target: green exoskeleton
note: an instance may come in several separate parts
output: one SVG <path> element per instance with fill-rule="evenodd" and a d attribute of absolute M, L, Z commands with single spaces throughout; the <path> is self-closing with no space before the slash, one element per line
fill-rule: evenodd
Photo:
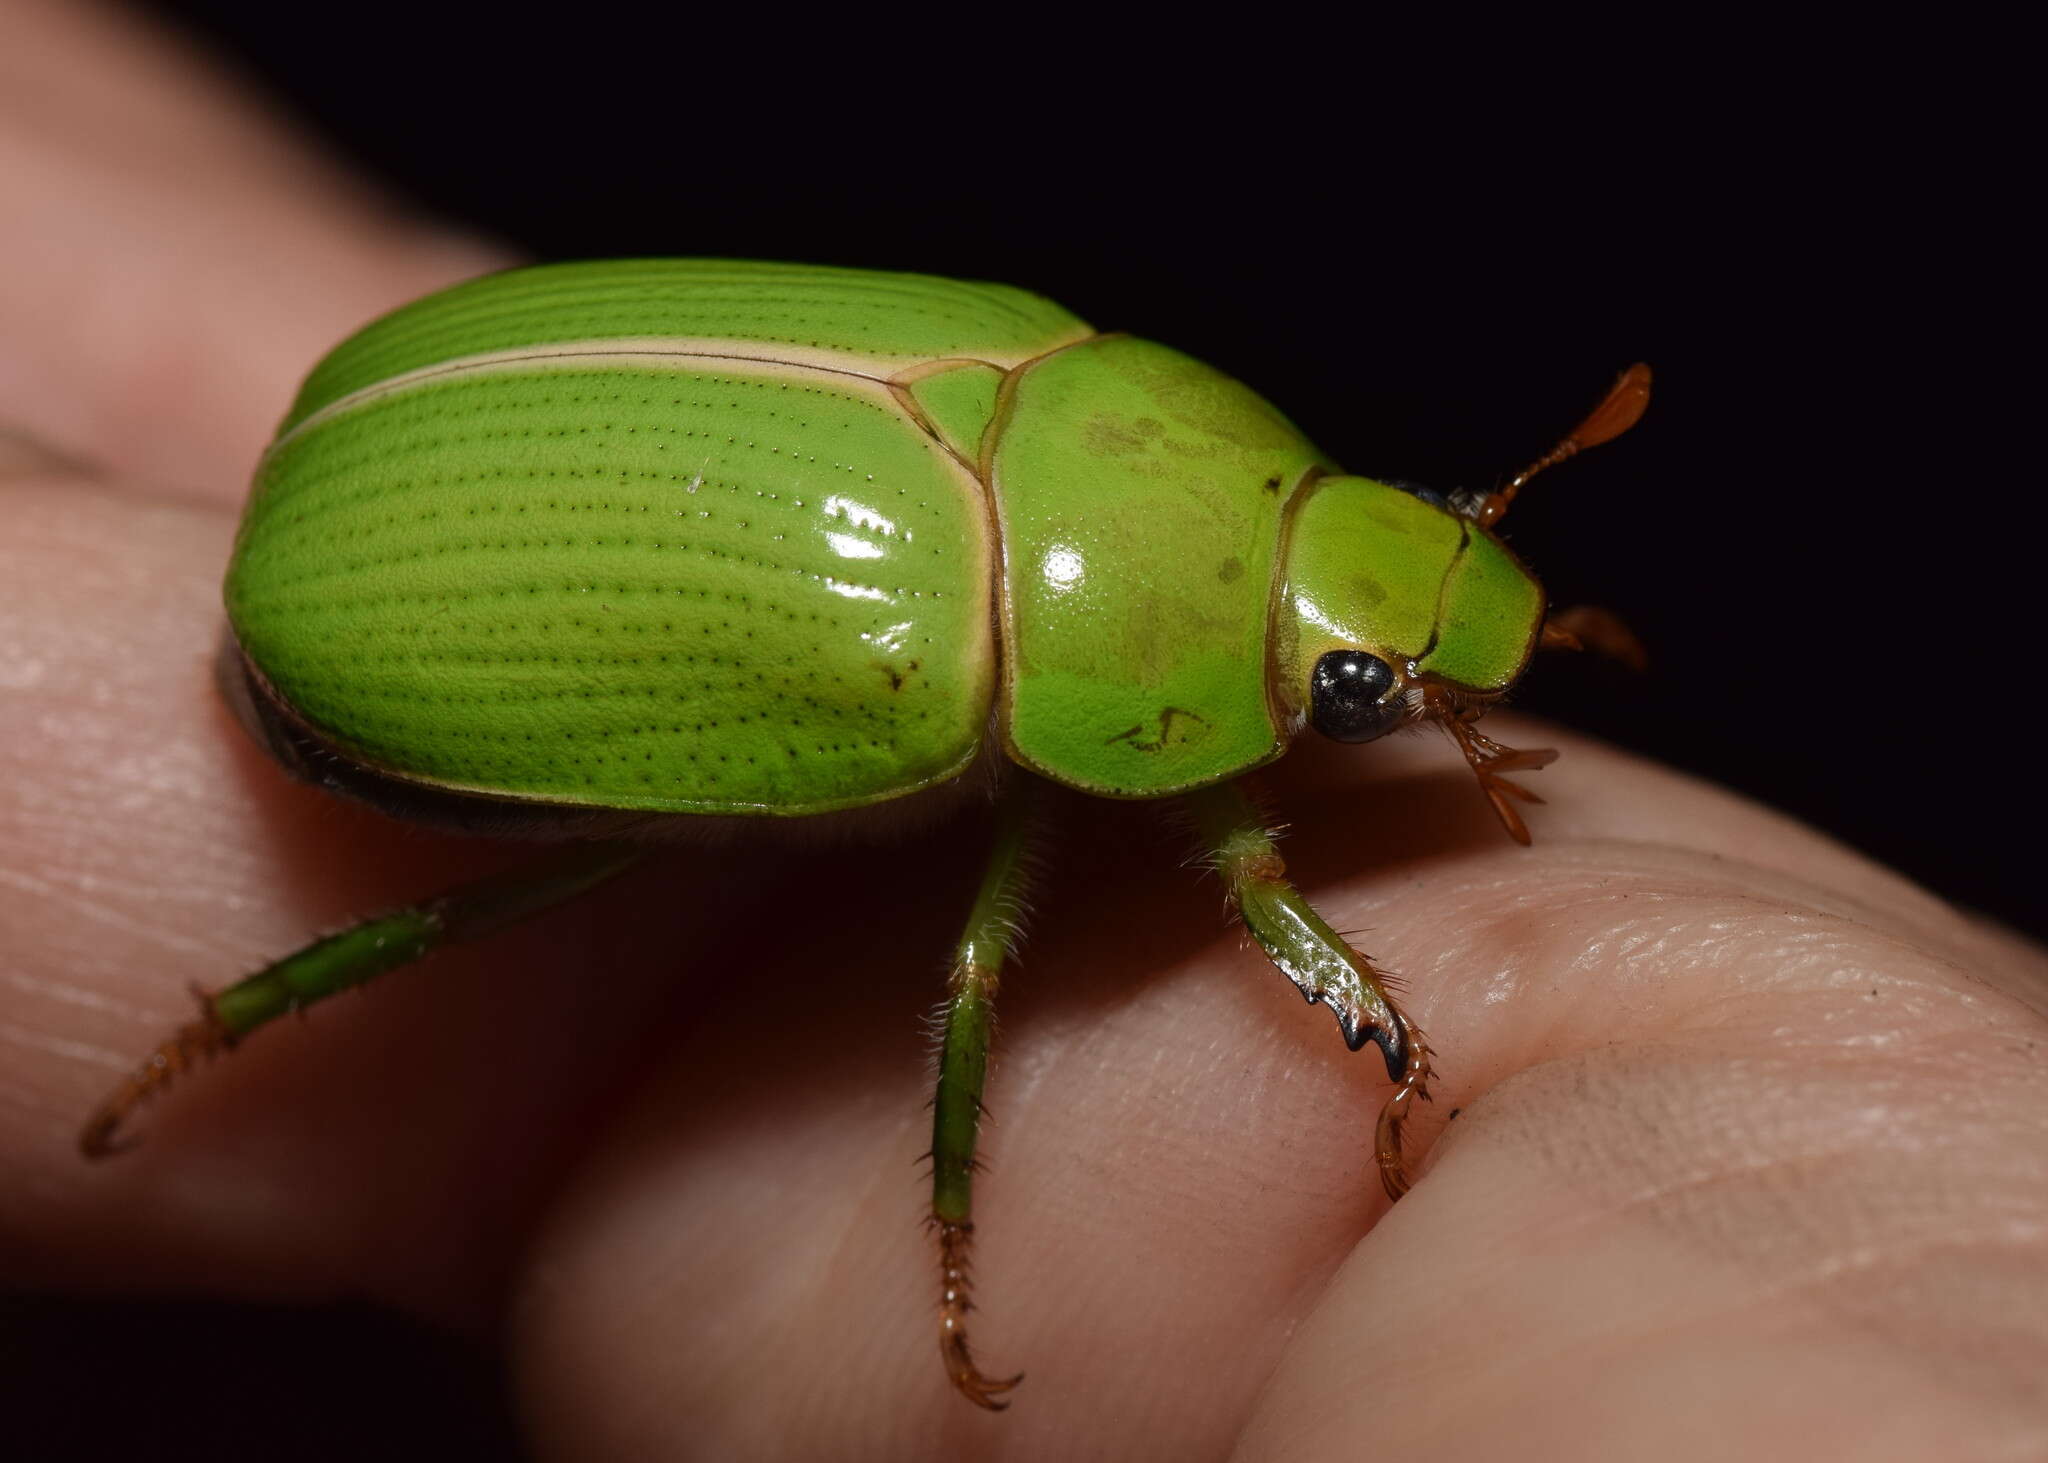
<path fill-rule="evenodd" d="M 475 280 L 375 321 L 317 365 L 260 464 L 227 577 L 224 685 L 247 726 L 297 775 L 396 812 L 478 831 L 550 831 L 563 844 L 534 866 L 454 890 L 320 941 L 217 993 L 88 1122 L 84 1150 L 109 1153 L 130 1110 L 187 1067 L 285 1013 L 588 890 L 631 865 L 674 820 L 855 819 L 877 806 L 996 798 L 995 847 L 951 969 L 934 1117 L 932 1206 L 942 1275 L 940 1349 L 954 1386 L 991 1410 L 1017 1382 L 982 1375 L 965 1338 L 971 1183 L 995 989 L 1026 888 L 1043 780 L 1101 797 L 1179 801 L 1253 936 L 1304 996 L 1333 1010 L 1350 1049 L 1376 1044 L 1394 1087 L 1377 1122 L 1376 1163 L 1389 1195 L 1405 1191 L 1401 1126 L 1430 1078 L 1429 1049 L 1376 970 L 1301 898 L 1241 782 L 1306 728 L 1351 743 L 1430 719 L 1451 733 L 1513 837 L 1528 841 L 1505 772 L 1542 767 L 1553 753 L 1504 749 L 1472 724 L 1516 682 L 1534 648 L 1612 629 L 1598 618 L 1547 622 L 1542 588 L 1490 531 L 1530 473 L 1627 429 L 1647 402 L 1648 371 L 1634 367 L 1572 436 L 1496 493 L 1452 496 L 1343 473 L 1281 414 L 1236 380 L 1157 343 L 1097 331 L 1054 304 L 1013 288 L 906 275 L 716 260 L 552 265 Z"/>

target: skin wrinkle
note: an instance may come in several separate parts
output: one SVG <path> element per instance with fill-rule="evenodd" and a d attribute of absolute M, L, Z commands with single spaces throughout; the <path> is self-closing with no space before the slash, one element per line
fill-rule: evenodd
<path fill-rule="evenodd" d="M 1818 1271 L 1810 1277 L 1781 1286 L 1774 1295 L 1821 1288 L 1856 1279 L 1875 1268 L 1915 1263 L 1932 1254 L 1981 1248 L 2042 1251 L 2048 1247 L 2048 1226 L 2015 1222 L 1998 1230 L 1967 1234 L 1953 1234 L 1925 1240 L 1908 1247 L 1887 1249 L 1874 1245 L 1864 1246 L 1848 1256 L 1824 1258 Z"/>
<path fill-rule="evenodd" d="M 1607 1221 L 1613 1217 L 1612 1211 L 1599 1211 L 1599 1213 L 1585 1217 L 1585 1225 L 1590 1225 L 1596 1221 Z M 1482 1393 L 1486 1390 L 1482 1385 L 1478 1385 L 1466 1377 L 1460 1377 L 1460 1387 L 1467 1385 L 1474 1394 Z M 1536 1364 L 1538 1361 L 1535 1356 L 1527 1356 L 1518 1363 L 1513 1363 L 1513 1365 L 1517 1365 L 1523 1369 L 1536 1369 Z M 1451 1297 L 1447 1294 L 1444 1298 L 1444 1310 L 1447 1313 L 1455 1313 L 1458 1308 L 1458 1303 L 1456 1303 L 1456 1297 Z M 1792 1160 L 1784 1160 L 1784 1165 L 1787 1168 L 1798 1168 L 1798 1166 L 1804 1166 L 1804 1161 L 1799 1158 L 1792 1158 Z M 1635 1332 L 1630 1332 L 1630 1336 L 1637 1338 L 1646 1334 L 1651 1334 L 1650 1328 L 1636 1328 Z M 1746 1278 L 1750 1271 L 1748 1266 L 1743 1266 L 1743 1264 L 1737 1264 L 1734 1271 Z M 1482 1273 L 1475 1281 L 1475 1287 L 1483 1287 L 1485 1284 L 1485 1278 Z M 1732 1177 L 1739 1182 L 1745 1178 L 1751 1178 L 1752 1174 L 1738 1174 Z M 1674 1323 L 1678 1326 L 1686 1326 L 1688 1319 L 1682 1316 Z M 1551 1339 L 1550 1346 L 1546 1346 L 1546 1350 L 1554 1357 L 1554 1338 Z M 1510 1260 L 1502 1260 L 1503 1268 L 1513 1268 L 1513 1262 Z M 1845 1149 L 1845 1155 L 1853 1157 L 1853 1149 Z M 1543 1238 L 1551 1238 L 1547 1230 Z M 1505 1090 L 1498 1095 L 1505 1099 Z M 1564 1193 L 1571 1193 L 1571 1188 L 1567 1188 Z M 1712 1182 L 1712 1180 L 1706 1180 L 1706 1182 Z"/>
<path fill-rule="evenodd" d="M 1766 1163 L 1727 1167 L 1743 1157 L 1743 1149 L 1718 1155 L 1719 1166 L 1647 1194 L 1606 1194 L 1600 1199 L 1602 1214 L 1627 1209 L 1656 1210 L 1660 1205 L 1676 1214 L 1700 1212 L 1698 1204 L 1672 1205 L 1665 1201 L 1703 1192 L 1717 1183 L 1737 1185 L 1743 1193 L 1768 1194 L 1773 1186 L 1759 1187 L 1756 1180 L 1768 1174 L 1791 1177 L 1826 1165 L 1832 1157 L 1869 1159 L 1871 1150 L 1867 1144 L 1862 1149 L 1838 1147 L 1780 1156 Z M 1720 1130 L 1719 1114 L 1693 1098 L 1673 1106 L 1680 1125 L 1676 1129 L 1640 1120 L 1640 1105 L 1602 1099 L 1597 1089 L 1581 1090 L 1575 1095 L 1604 1121 L 1603 1133 L 1623 1124 L 1621 1133 L 1636 1133 L 1662 1147 L 1696 1154 L 1701 1151 L 1688 1136 L 1693 1129 Z M 1510 1130 L 1509 1141 L 1519 1150 L 1546 1163 L 1570 1160 L 1563 1175 L 1567 1190 L 1599 1193 L 1608 1186 L 1604 1175 L 1616 1166 L 1612 1157 L 1563 1143 L 1531 1148 Z M 1456 1134 L 1461 1142 L 1499 1141 L 1488 1123 L 1489 1111 L 1484 1101 L 1475 1104 L 1473 1126 Z M 1555 1085 L 1562 1074 L 1532 1068 L 1493 1095 L 1505 1101 L 1509 1091 L 1539 1084 Z M 1943 1222 L 1962 1203 L 1941 1190 L 1929 1191 L 1931 1222 Z M 1574 1064 L 1582 1068 L 1603 1059 L 1609 1067 L 1647 1060 L 1632 1048 L 1629 1054 L 1603 1052 L 1584 1055 Z M 1795 1100 L 1784 1104 L 1779 1124 L 1809 1122 L 1806 1108 Z M 1778 1226 L 1758 1232 L 1769 1235 L 1800 1233 L 1814 1237 L 1793 1208 L 1791 1230 Z M 1713 1078 L 1718 1064 L 1709 1053 L 1694 1063 L 1694 1069 Z M 1762 1065 L 1803 1071 L 1807 1063 L 1770 1058 Z M 1843 1126 L 1840 1116 L 1830 1113 L 1827 1131 L 1838 1135 Z M 1818 1237 L 1823 1242 L 1840 1233 L 1840 1217 Z M 1755 1252 L 1745 1250 L 1739 1261 L 1746 1272 L 1755 1263 Z M 1727 1105 L 1738 1114 L 1748 1105 L 1731 1093 Z M 1928 1123 L 1931 1117 L 1910 1106 L 1904 1110 Z M 1818 1092 L 1834 1091 L 1837 1084 L 1812 1084 Z M 1936 1072 L 1946 1076 L 1949 1063 L 1932 1064 Z M 1894 1219 L 1900 1211 L 1895 1200 L 1886 1213 Z M 1606 1076 L 1609 1086 L 1623 1080 L 1618 1073 Z M 1449 1162 L 1449 1143 L 1437 1161 Z M 1881 1120 L 1873 1118 L 1865 1126 L 1882 1126 Z M 1901 1082 L 1901 1096 L 1911 1095 Z"/>
<path fill-rule="evenodd" d="M 1445 1337 L 1436 1345 L 1447 1354 L 1435 1363 L 1453 1369 L 1464 1406 L 1487 1393 L 1508 1395 L 1507 1402 L 1492 1404 L 1512 1412 L 1518 1396 L 1541 1395 L 1541 1386 L 1517 1394 L 1498 1385 L 1498 1380 L 1541 1369 L 1580 1373 L 1580 1367 L 1559 1365 L 1558 1354 L 1561 1346 L 1576 1345 L 1586 1349 L 1601 1348 L 1610 1344 L 1605 1334 L 1594 1334 L 1574 1342 L 1558 1334 L 1580 1321 L 1576 1315 L 1559 1316 L 1557 1325 L 1546 1328 L 1543 1345 L 1491 1363 L 1475 1365 L 1469 1354 L 1470 1342 L 1462 1336 Z M 1493 1260 L 1494 1273 L 1481 1270 L 1468 1282 L 1472 1290 L 1489 1290 L 1503 1285 L 1511 1289 L 1523 1281 L 1529 1261 L 1525 1255 L 1512 1259 L 1502 1256 Z M 1398 1352 L 1380 1362 L 1387 1370 L 1386 1389 L 1396 1396 L 1402 1391 L 1402 1377 L 1428 1359 L 1422 1354 L 1409 1358 Z M 1462 1313 L 1457 1292 L 1446 1292 L 1440 1299 L 1443 1316 L 1454 1317 Z M 1552 1252 L 1558 1247 L 1537 1244 L 1525 1247 L 1537 1257 Z M 1263 1455 L 1286 1456 L 1286 1451 L 1270 1449 Z M 1640 1327 L 1641 1334 L 1654 1334 L 1656 1326 Z M 1685 1324 L 1682 1317 L 1667 1324 L 1675 1327 Z"/>
<path fill-rule="evenodd" d="M 1900 1326 L 1893 1318 L 1871 1316 L 1856 1287 L 1867 1283 L 1871 1274 L 1882 1269 L 1922 1269 L 1929 1257 L 1990 1249 L 2009 1249 L 2041 1255 L 2048 1252 L 2041 1226 L 2009 1226 L 2005 1231 L 1933 1237 L 1905 1244 L 1865 1245 L 1849 1257 L 1817 1259 L 1814 1273 L 1779 1281 L 1750 1295 L 1742 1308 L 1751 1310 L 1801 1298 L 1844 1319 L 1862 1322 L 1867 1335 L 1895 1344 Z M 1995 1396 L 2012 1391 L 1991 1385 L 1968 1361 L 1947 1354 L 1954 1342 L 1928 1366 L 1947 1372 L 1954 1384 Z M 1950 1328 L 1955 1338 L 1973 1337 L 1980 1322 L 1974 1315 Z M 1931 1318 L 1923 1311 L 1913 1322 L 1913 1341 L 1921 1341 Z M 2048 1344 L 2037 1334 L 2028 1335 L 2034 1350 L 2048 1357 Z"/>
<path fill-rule="evenodd" d="M 1706 1170 L 1624 1196 L 1597 1213 L 1584 1216 L 1584 1226 L 1636 1210 L 1650 1211 L 1666 1201 L 1686 1198 L 1718 1184 L 1754 1184 L 1757 1180 L 1864 1158 L 1867 1150 L 1857 1147 L 1841 1146 L 1776 1156 L 1731 1167 Z"/>
<path fill-rule="evenodd" d="M 1519 1372 L 1559 1369 L 1561 1361 L 1567 1370 L 1598 1370 L 1590 1361 L 1571 1365 L 1565 1353 L 1574 1353 L 1583 1358 L 1611 1357 L 1635 1352 L 1643 1340 L 1697 1326 L 1704 1322 L 1729 1319 L 1753 1311 L 1770 1298 L 1763 1293 L 1749 1293 L 1735 1303 L 1716 1311 L 1687 1313 L 1670 1319 L 1648 1320 L 1623 1330 L 1588 1337 L 1548 1337 L 1544 1350 L 1527 1352 L 1490 1373 L 1496 1379 L 1511 1378 Z"/>
<path fill-rule="evenodd" d="M 8 1023 L 0 1026 L 0 1034 L 8 1043 L 27 1050 L 44 1052 L 70 1060 L 97 1063 L 115 1071 L 123 1070 L 132 1065 L 132 1059 L 90 1043 L 67 1040 Z"/>
<path fill-rule="evenodd" d="M 110 999 L 103 994 L 77 983 L 39 980 L 14 972 L 8 972 L 5 977 L 6 984 L 14 990 L 95 1011 L 108 1011 L 122 1009 L 122 1004 Z"/>
<path fill-rule="evenodd" d="M 1551 1338 L 1543 1351 L 1527 1353 L 1484 1375 L 1484 1379 L 1509 1384 L 1519 1375 L 1543 1371 L 1561 1371 L 1596 1374 L 1605 1369 L 1601 1363 L 1635 1356 L 1647 1342 L 1661 1336 L 1680 1334 L 1756 1312 L 1776 1297 L 1758 1292 L 1744 1297 L 1740 1302 L 1715 1310 L 1689 1313 L 1666 1320 L 1649 1321 L 1615 1333 L 1577 1338 Z M 1780 1322 L 1778 1330 L 1797 1329 Z M 1524 1389 L 1524 1394 L 1538 1389 L 1532 1386 Z"/>
<path fill-rule="evenodd" d="M 1898 914 L 1826 886 L 1789 880 L 1776 871 L 1732 861 L 1717 864 L 1715 872 L 1726 876 L 1719 882 L 1696 879 L 1691 886 L 1663 889 L 1644 883 L 1644 877 L 1674 852 L 1667 845 L 1623 840 L 1561 839 L 1545 852 L 1573 870 L 1584 868 L 1588 876 L 1587 890 L 1599 889 L 1599 895 L 1582 901 L 1596 904 L 1601 896 L 1616 902 L 1681 899 L 1698 892 L 1714 892 L 1776 911 L 1795 912 L 1786 908 L 1796 898 L 1796 910 L 1837 917 L 1856 925 L 1882 929 L 1899 921 Z M 1505 894 L 1514 909 L 1557 913 L 1560 896 L 1576 893 L 1570 885 L 1546 884 L 1542 891 L 1529 891 L 1515 878 L 1465 883 L 1458 892 Z M 1575 965 L 1592 965 L 1598 953 L 1590 948 L 1574 961 Z M 1618 879 L 1630 885 L 1620 892 L 1609 892 L 1607 886 Z M 1584 857 L 1593 853 L 1612 856 L 1603 863 Z M 1954 913 L 1942 905 L 1937 912 L 1952 921 Z"/>
<path fill-rule="evenodd" d="M 64 889 L 57 880 L 38 878 L 0 867 L 0 885 L 11 886 L 46 903 L 62 907 L 76 918 L 156 941 L 165 952 L 191 956 L 211 955 L 215 952 L 207 941 L 184 937 L 163 928 L 155 910 L 142 917 L 127 916 L 108 901 L 124 892 L 118 885 L 106 888 L 88 876 L 75 879 L 76 889 Z"/>
<path fill-rule="evenodd" d="M 1693 953 L 1692 967 L 1757 960 L 1762 952 L 1738 948 L 1743 945 L 1772 945 L 1780 954 L 1785 940 L 1760 926 L 1759 920 L 1828 923 L 1845 947 L 1854 945 L 1867 927 L 1831 910 L 1792 907 L 1734 884 L 1717 889 L 1702 883 L 1683 890 L 1661 889 L 1616 870 L 1609 880 L 1631 879 L 1633 887 L 1621 892 L 1604 891 L 1591 897 L 1575 890 L 1550 890 L 1520 906 L 1488 914 L 1485 921 L 1495 927 L 1533 913 L 1558 926 L 1570 924 L 1572 915 L 1605 907 L 1630 907 L 1631 919 L 1590 933 L 1575 928 L 1573 938 L 1580 949 L 1563 967 L 1578 972 L 1617 966 L 1622 969 L 1665 962 L 1665 950 L 1678 945 Z M 1918 955 L 1944 969 L 1969 978 L 1972 971 L 1955 957 L 1891 935 L 1877 936 L 1899 952 Z M 1697 902 L 1710 890 L 1733 910 L 1702 911 L 1689 920 L 1676 920 L 1668 907 Z M 1758 978 L 1796 985 L 1807 977 L 1785 972 L 1783 960 L 1776 960 L 1769 975 L 1752 977 L 1749 990 Z M 1440 948 L 1434 962 L 1440 971 L 1457 965 L 1464 952 Z M 1628 948 L 1632 931 L 1640 926 L 1646 947 Z M 1636 912 L 1644 902 L 1666 908 L 1650 917 Z M 1476 892 L 1479 886 L 1469 883 L 1455 891 L 1462 896 Z M 1820 960 L 1823 952 L 1802 952 L 1801 959 Z M 1467 943 L 1478 944 L 1483 937 L 1472 934 Z M 1521 967 L 1542 961 L 1524 957 Z"/>

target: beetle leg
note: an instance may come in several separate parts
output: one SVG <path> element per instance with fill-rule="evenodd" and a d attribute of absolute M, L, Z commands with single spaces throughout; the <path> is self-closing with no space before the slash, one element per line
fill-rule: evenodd
<path fill-rule="evenodd" d="M 931 1219 L 938 1238 L 941 1274 L 940 1347 L 947 1374 L 957 1390 L 976 1405 L 995 1412 L 1008 1408 L 1003 1396 L 1022 1382 L 1021 1374 L 1004 1379 L 986 1378 L 973 1361 L 964 1325 L 971 1306 L 968 1252 L 973 1231 L 971 1190 L 996 991 L 1003 962 L 1018 938 L 1032 866 L 1031 845 L 1040 790 L 1030 775 L 1014 771 L 999 808 L 994 846 L 949 975 L 933 1124 L 933 1189 Z"/>
<path fill-rule="evenodd" d="M 582 844 L 529 865 L 452 889 L 418 904 L 372 918 L 313 943 L 216 993 L 194 989 L 202 1010 L 199 1019 L 181 1027 L 149 1056 L 95 1111 L 80 1134 L 80 1150 L 89 1158 L 106 1157 L 134 1146 L 118 1134 L 132 1112 L 202 1060 L 231 1049 L 249 1033 L 268 1022 L 418 959 L 442 945 L 478 938 L 596 887 L 635 863 L 642 853 L 620 845 Z"/>
<path fill-rule="evenodd" d="M 1592 651 L 1621 663 L 1633 671 L 1641 672 L 1647 669 L 1647 653 L 1639 637 L 1616 615 L 1602 607 L 1581 605 L 1553 611 L 1544 620 L 1538 648 L 1544 650 Z"/>
<path fill-rule="evenodd" d="M 1513 749 L 1496 742 L 1462 719 L 1453 718 L 1443 722 L 1460 748 L 1509 836 L 1526 847 L 1532 840 L 1526 823 L 1509 798 L 1540 805 L 1544 800 L 1540 795 L 1504 777 L 1504 772 L 1540 770 L 1557 759 L 1556 749 Z"/>
<path fill-rule="evenodd" d="M 1397 1199 L 1409 1188 L 1402 1151 L 1402 1127 L 1416 1098 L 1428 1099 L 1429 1050 L 1422 1034 L 1397 1007 L 1388 990 L 1390 979 L 1330 927 L 1290 882 L 1267 821 L 1236 783 L 1224 783 L 1184 796 L 1212 861 L 1245 925 L 1270 958 L 1310 1002 L 1321 1002 L 1332 1008 L 1349 1049 L 1357 1052 L 1369 1040 L 1379 1047 L 1396 1090 L 1384 1104 L 1376 1125 L 1374 1154 L 1387 1195 Z"/>
<path fill-rule="evenodd" d="M 1459 706 L 1449 693 L 1438 687 L 1428 687 L 1424 693 L 1425 715 L 1439 722 L 1458 745 L 1509 836 L 1526 847 L 1532 841 L 1527 825 L 1510 799 L 1541 805 L 1543 798 L 1528 789 L 1507 779 L 1503 773 L 1538 770 L 1553 763 L 1559 755 L 1555 749 L 1512 749 L 1493 740 L 1472 725 L 1478 711 Z"/>

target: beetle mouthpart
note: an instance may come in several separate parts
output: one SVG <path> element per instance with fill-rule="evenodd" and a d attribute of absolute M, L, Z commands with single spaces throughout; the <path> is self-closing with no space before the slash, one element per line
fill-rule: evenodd
<path fill-rule="evenodd" d="M 201 1007 L 201 1017 L 176 1029 L 94 1112 L 79 1135 L 80 1150 L 88 1159 L 101 1159 L 128 1151 L 139 1145 L 139 1139 L 118 1137 L 121 1127 L 138 1107 L 155 1097 L 177 1077 L 204 1060 L 233 1047 L 235 1038 L 220 1021 L 209 994 L 194 986 L 193 993 Z"/>
<path fill-rule="evenodd" d="M 965 1327 L 966 1313 L 973 1308 L 969 1299 L 968 1250 L 973 1230 L 972 1223 L 941 1221 L 938 1228 L 942 1277 L 942 1302 L 940 1322 L 940 1347 L 947 1374 L 956 1390 L 973 1404 L 993 1412 L 1005 1410 L 1011 1403 L 1002 1396 L 1021 1384 L 1023 1373 L 1001 1380 L 984 1377 L 972 1359 Z"/>

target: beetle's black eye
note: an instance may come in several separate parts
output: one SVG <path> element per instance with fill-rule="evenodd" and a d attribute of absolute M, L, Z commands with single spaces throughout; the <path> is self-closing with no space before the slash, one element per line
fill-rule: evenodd
<path fill-rule="evenodd" d="M 1388 479 L 1386 484 L 1445 511 L 1455 511 L 1451 496 L 1445 492 L 1408 480 Z"/>
<path fill-rule="evenodd" d="M 1393 669 L 1378 657 L 1355 649 L 1326 652 L 1317 661 L 1310 676 L 1310 721 L 1322 735 L 1341 742 L 1356 743 L 1373 740 L 1401 723 L 1405 709 L 1400 699 L 1384 702 L 1380 699 L 1396 685 Z"/>

